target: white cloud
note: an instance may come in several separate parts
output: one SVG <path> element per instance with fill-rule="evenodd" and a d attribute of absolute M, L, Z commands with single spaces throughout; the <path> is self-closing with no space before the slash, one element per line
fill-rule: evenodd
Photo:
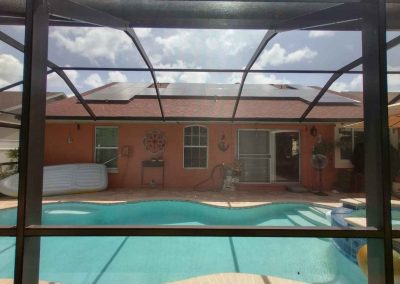
<path fill-rule="evenodd" d="M 23 76 L 23 64 L 17 58 L 12 55 L 8 54 L 0 54 L 0 86 L 5 86 L 21 80 L 22 80 Z"/>
<path fill-rule="evenodd" d="M 347 83 L 341 82 L 335 82 L 331 85 L 330 89 L 337 92 L 342 92 L 347 91 L 349 90 L 348 85 Z"/>
<path fill-rule="evenodd" d="M 233 56 L 238 53 L 247 46 L 247 41 L 240 41 L 235 38 L 235 32 L 232 30 L 227 30 L 221 34 L 219 33 L 211 33 L 211 36 L 208 36 L 205 41 L 206 47 L 214 52 L 221 52 L 225 55 L 227 54 Z"/>
<path fill-rule="evenodd" d="M 138 37 L 143 38 L 149 37 L 152 33 L 152 29 L 150 28 L 135 28 L 134 30 Z"/>
<path fill-rule="evenodd" d="M 47 91 L 63 92 L 68 96 L 74 96 L 71 89 L 66 85 L 65 81 L 58 76 L 55 72 L 48 74 L 47 77 Z M 78 80 L 79 76 L 79 72 L 75 70 L 64 70 L 65 73 L 69 79 L 78 90 L 80 86 Z M 66 66 L 69 67 L 69 65 Z"/>
<path fill-rule="evenodd" d="M 389 74 L 388 77 L 388 91 L 394 92 L 395 91 L 400 91 L 400 74 Z"/>
<path fill-rule="evenodd" d="M 362 91 L 363 89 L 363 76 L 360 74 L 352 79 L 349 83 L 343 82 L 334 82 L 331 87 L 331 89 L 339 92 L 354 91 Z M 388 82 L 388 91 L 391 92 L 396 92 L 400 91 L 400 75 L 398 74 L 389 74 L 387 78 Z M 388 70 L 399 70 L 399 68 L 396 69 L 396 67 L 388 66 Z"/>
<path fill-rule="evenodd" d="M 157 81 L 160 83 L 175 83 L 180 75 L 180 73 L 174 72 L 164 72 L 160 73 L 157 73 Z"/>
<path fill-rule="evenodd" d="M 101 86 L 105 84 L 104 83 L 102 79 L 98 73 L 94 73 L 90 75 L 85 79 L 84 83 L 92 88 L 96 88 Z"/>
<path fill-rule="evenodd" d="M 394 92 L 395 91 L 400 91 L 400 74 L 389 74 L 387 75 L 388 83 L 388 91 Z M 400 66 L 396 66 L 388 65 L 387 69 L 389 70 L 387 71 L 398 71 L 400 70 Z"/>
<path fill-rule="evenodd" d="M 192 41 L 188 39 L 192 36 L 191 32 L 185 31 L 179 31 L 175 34 L 170 36 L 164 37 L 160 37 L 160 36 L 155 38 L 155 42 L 161 45 L 163 49 L 164 56 L 167 55 L 174 55 L 188 49 L 189 48 Z"/>
<path fill-rule="evenodd" d="M 188 72 L 184 73 L 178 72 L 159 72 L 157 75 L 157 81 L 161 83 L 173 83 L 177 82 L 190 83 L 206 83 L 208 82 L 210 78 L 210 74 L 205 72 L 201 73 Z"/>
<path fill-rule="evenodd" d="M 264 31 L 224 30 L 189 30 L 182 30 L 154 31 L 154 43 L 148 45 L 149 52 L 151 61 L 155 67 L 162 67 L 159 65 L 174 64 L 179 61 L 184 62 L 187 68 L 196 68 L 200 67 L 209 68 L 236 68 L 245 65 L 265 33 Z M 162 77 L 177 81 L 181 75 L 178 74 L 163 74 Z M 186 75 L 181 79 L 185 79 Z"/>
<path fill-rule="evenodd" d="M 128 81 L 127 76 L 119 71 L 112 71 L 108 73 L 108 82 L 126 82 Z"/>
<path fill-rule="evenodd" d="M 178 30 L 176 33 L 165 36 L 158 36 L 155 38 L 155 42 L 162 47 L 163 56 L 169 56 L 174 55 L 185 56 L 190 55 L 202 58 L 219 55 L 221 57 L 234 56 L 247 47 L 249 43 L 254 43 L 253 37 L 257 34 L 256 32 L 227 30 L 223 31 L 219 30 Z"/>
<path fill-rule="evenodd" d="M 58 46 L 64 48 L 70 52 L 87 58 L 96 64 L 98 59 L 106 59 L 113 63 L 114 63 L 118 55 L 122 54 L 132 48 L 132 41 L 122 32 L 106 28 L 75 28 L 57 27 L 52 30 L 50 34 L 50 38 L 55 40 Z"/>
<path fill-rule="evenodd" d="M 288 53 L 285 48 L 282 48 L 279 43 L 275 43 L 271 48 L 263 52 L 258 60 L 254 66 L 257 68 L 264 68 L 268 65 L 277 66 L 290 63 L 294 63 L 306 60 L 310 60 L 317 56 L 317 52 L 312 50 L 307 47 Z"/>
<path fill-rule="evenodd" d="M 170 63 L 166 63 L 164 64 L 160 62 L 158 62 L 156 66 L 157 68 L 166 69 L 175 69 L 194 68 L 194 64 L 185 62 L 182 60 L 177 60 L 176 62 Z"/>
<path fill-rule="evenodd" d="M 357 76 L 353 78 L 350 82 L 346 83 L 347 82 L 334 82 L 330 88 L 331 89 L 338 92 L 355 91 L 362 91 L 363 78 L 362 75 L 357 75 Z"/>
<path fill-rule="evenodd" d="M 207 83 L 210 78 L 210 74 L 205 72 L 158 72 L 156 74 L 158 82 L 165 83 L 183 82 L 186 83 Z M 196 66 L 191 63 L 187 63 L 179 59 L 177 62 L 170 64 L 164 64 L 160 63 L 156 65 L 159 68 L 164 68 L 168 69 L 179 68 L 183 68 L 181 69 L 188 68 L 201 69 L 201 66 Z"/>
<path fill-rule="evenodd" d="M 158 82 L 163 83 L 173 83 L 179 81 L 179 79 L 182 75 L 182 73 L 180 72 L 157 72 L 156 74 L 157 80 Z M 181 60 L 177 60 L 176 62 L 163 64 L 163 63 L 157 61 L 157 58 L 160 58 L 160 56 L 156 54 L 155 57 L 156 64 L 154 65 L 158 68 L 172 69 L 177 68 L 183 68 L 181 69 L 188 68 L 194 68 L 193 64 L 189 64 Z"/>
<path fill-rule="evenodd" d="M 335 34 L 335 32 L 333 31 L 310 31 L 308 35 L 311 38 L 329 37 L 333 37 Z"/>
<path fill-rule="evenodd" d="M 62 89 L 68 88 L 66 84 L 63 79 L 62 79 L 54 72 L 50 73 L 47 77 L 47 85 L 48 89 L 54 91 L 58 91 Z M 67 76 L 74 85 L 74 86 L 78 88 L 79 86 L 78 80 L 79 76 L 79 73 L 75 70 L 66 70 L 64 71 Z"/>
<path fill-rule="evenodd" d="M 252 84 L 288 84 L 291 82 L 285 78 L 279 78 L 277 77 L 273 74 L 268 75 L 257 73 L 252 73 L 254 74 L 249 74 L 247 78 L 246 79 L 245 83 Z M 241 82 L 242 74 L 237 73 L 233 73 L 228 79 L 228 83 L 232 84 L 239 83 Z"/>
<path fill-rule="evenodd" d="M 78 85 L 77 80 L 79 76 L 79 75 L 78 71 L 74 70 L 66 70 L 64 71 L 68 77 L 72 82 L 73 83 L 76 85 Z"/>
<path fill-rule="evenodd" d="M 210 78 L 210 74 L 208 73 L 202 72 L 204 73 L 198 73 L 186 72 L 188 73 L 184 73 L 179 77 L 179 81 L 181 82 L 192 83 L 207 83 Z"/>

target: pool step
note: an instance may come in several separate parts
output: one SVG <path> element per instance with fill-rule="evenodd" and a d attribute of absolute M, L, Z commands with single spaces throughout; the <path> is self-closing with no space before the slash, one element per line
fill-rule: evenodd
<path fill-rule="evenodd" d="M 307 210 L 298 210 L 298 214 L 305 219 L 310 222 L 316 225 L 317 226 L 330 226 L 330 224 L 328 220 L 326 220 L 325 216 L 323 217 L 320 216 L 311 211 Z"/>
<path fill-rule="evenodd" d="M 312 207 L 309 207 L 309 210 L 315 214 L 323 218 L 326 218 L 326 213 L 331 210 L 323 208 Z"/>
<path fill-rule="evenodd" d="M 296 226 L 314 226 L 316 225 L 310 222 L 298 215 L 292 214 L 286 214 L 286 217 Z"/>

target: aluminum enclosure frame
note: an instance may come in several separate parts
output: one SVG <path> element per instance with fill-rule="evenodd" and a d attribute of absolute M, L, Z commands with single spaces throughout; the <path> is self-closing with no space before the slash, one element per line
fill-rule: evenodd
<path fill-rule="evenodd" d="M 43 136 L 45 117 L 45 107 L 47 51 L 48 28 L 49 22 L 47 4 L 44 0 L 27 1 L 25 49 L 24 90 L 21 132 L 20 175 L 20 192 L 18 206 L 18 219 L 17 226 L 0 226 L 0 236 L 15 236 L 17 241 L 15 276 L 15 283 L 34 283 L 38 281 L 40 236 L 111 236 L 118 235 L 141 236 L 194 236 L 297 237 L 369 237 L 369 258 L 379 261 L 369 267 L 369 283 L 393 283 L 392 255 L 391 246 L 392 237 L 400 237 L 400 231 L 392 231 L 390 220 L 390 191 L 388 173 L 389 164 L 387 122 L 387 97 L 385 21 L 386 13 L 384 0 L 367 0 L 363 24 L 363 49 L 365 104 L 365 129 L 372 141 L 366 145 L 366 161 L 376 161 L 368 164 L 367 203 L 368 227 L 359 229 L 336 228 L 311 228 L 273 227 L 259 228 L 239 226 L 235 227 L 218 226 L 214 227 L 168 227 L 158 226 L 152 227 L 130 226 L 92 226 L 88 227 L 72 226 L 43 226 L 40 219 L 42 198 Z M 61 5 L 60 1 L 48 0 L 53 5 Z M 63 68 L 54 66 L 54 70 Z M 155 71 L 149 65 L 149 71 Z M 96 11 L 90 11 L 96 15 Z M 82 16 L 82 20 L 88 19 Z"/>

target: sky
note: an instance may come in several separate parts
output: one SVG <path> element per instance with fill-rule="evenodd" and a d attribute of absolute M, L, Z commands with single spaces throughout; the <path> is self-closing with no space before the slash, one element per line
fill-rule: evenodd
<path fill-rule="evenodd" d="M 207 30 L 185 29 L 159 29 L 141 28 L 135 30 L 154 67 L 165 68 L 204 68 L 227 69 L 243 69 L 246 65 L 266 33 L 266 30 Z M 336 70 L 361 56 L 361 32 L 313 31 L 292 31 L 278 34 L 269 43 L 254 65 L 252 69 L 315 69 Z M 49 31 L 49 40 L 48 59 L 61 66 L 86 67 L 147 67 L 129 37 L 121 31 L 105 28 L 51 27 Z M 152 82 L 149 72 L 91 71 L 72 71 L 65 71 L 70 79 L 81 93 L 111 82 Z M 265 84 L 296 84 L 322 87 L 329 78 L 330 74 L 310 74 L 254 73 L 247 76 L 246 83 Z M 187 73 L 156 72 L 158 82 L 219 83 L 238 83 L 241 79 L 241 73 Z M 0 42 L 0 87 L 22 80 L 23 66 L 23 54 Z M 331 89 L 337 91 L 362 91 L 362 76 L 358 74 L 346 74 L 332 85 Z M 61 79 L 54 73 L 48 76 L 47 91 L 60 91 L 68 95 L 72 93 Z M 388 51 L 388 69 L 400 71 L 400 46 Z M 24 27 L 0 26 L 0 30 L 10 35 L 21 42 L 24 42 Z M 400 75 L 388 75 L 389 91 L 400 91 Z M 388 33 L 389 40 L 400 33 Z"/>

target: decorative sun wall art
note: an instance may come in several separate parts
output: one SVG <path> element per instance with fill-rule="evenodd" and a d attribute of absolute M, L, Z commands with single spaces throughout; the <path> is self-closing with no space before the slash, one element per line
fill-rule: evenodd
<path fill-rule="evenodd" d="M 145 148 L 148 152 L 155 153 L 164 152 L 165 150 L 166 142 L 166 138 L 164 133 L 158 129 L 154 129 L 146 133 L 143 139 L 143 143 L 145 147 Z"/>

